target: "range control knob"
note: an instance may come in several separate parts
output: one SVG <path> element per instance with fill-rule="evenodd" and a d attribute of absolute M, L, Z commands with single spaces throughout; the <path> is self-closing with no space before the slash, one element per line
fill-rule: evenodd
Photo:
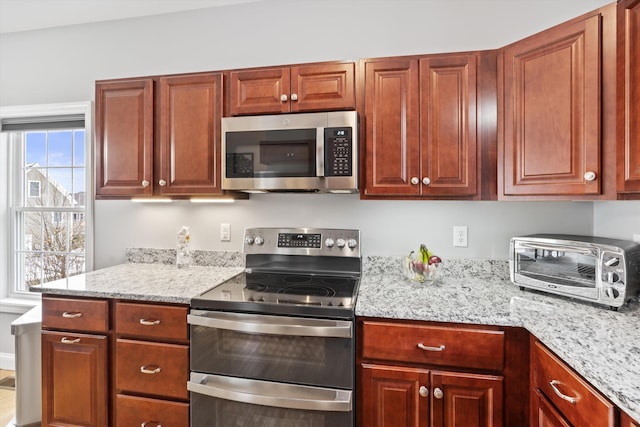
<path fill-rule="evenodd" d="M 245 239 L 245 243 L 248 245 L 252 245 L 254 242 L 254 238 L 251 236 L 247 236 Z"/>
<path fill-rule="evenodd" d="M 353 249 L 357 246 L 357 242 L 356 239 L 348 239 L 347 242 L 347 246 L 352 249 Z"/>
<path fill-rule="evenodd" d="M 264 243 L 264 238 L 263 238 L 259 236 L 258 236 L 256 237 L 255 238 L 255 244 L 258 245 L 263 245 Z"/>
<path fill-rule="evenodd" d="M 338 239 L 337 239 L 336 243 L 339 248 L 344 248 L 344 247 L 346 243 L 344 239 L 340 238 Z"/>
<path fill-rule="evenodd" d="M 334 246 L 335 242 L 332 238 L 327 238 L 325 241 L 325 246 L 330 248 Z"/>

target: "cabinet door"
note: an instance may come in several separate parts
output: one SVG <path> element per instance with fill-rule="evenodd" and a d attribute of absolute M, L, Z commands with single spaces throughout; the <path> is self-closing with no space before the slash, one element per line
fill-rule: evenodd
<path fill-rule="evenodd" d="M 410 59 L 365 62 L 365 174 L 365 195 L 418 195 L 420 191 L 419 181 L 420 167 L 419 132 L 419 78 L 418 61 Z"/>
<path fill-rule="evenodd" d="M 166 195 L 221 194 L 220 157 L 220 122 L 222 114 L 222 73 L 209 73 L 197 75 L 168 77 L 160 78 L 160 173 L 158 177 L 160 193 Z"/>
<path fill-rule="evenodd" d="M 508 46 L 502 50 L 502 58 L 504 93 L 502 135 L 499 146 L 499 160 L 502 164 L 503 176 L 500 183 L 503 195 L 598 195 L 601 190 L 601 157 L 600 152 L 601 136 L 601 81 L 600 77 L 601 61 L 601 15 L 595 15 L 584 20 L 563 24 Z M 592 172 L 595 180 L 587 175 Z"/>
<path fill-rule="evenodd" d="M 621 411 L 620 420 L 620 426 L 623 427 L 640 427 L 640 423 L 639 423 L 635 421 L 627 414 L 626 413 Z"/>
<path fill-rule="evenodd" d="M 428 195 L 437 195 L 468 196 L 477 194 L 476 91 L 477 60 L 475 54 L 468 55 L 433 57 L 420 59 L 420 88 L 421 132 L 420 141 L 422 165 L 420 178 L 422 193 Z"/>
<path fill-rule="evenodd" d="M 269 69 L 234 71 L 230 73 L 230 115 L 260 114 L 272 114 L 289 112 L 290 106 L 289 98 L 290 92 L 290 68 L 271 68 Z"/>
<path fill-rule="evenodd" d="M 640 192 L 640 0 L 625 0 L 618 3 L 618 50 L 618 67 L 619 71 L 618 94 L 619 111 L 621 119 L 618 123 L 618 192 Z"/>
<path fill-rule="evenodd" d="M 531 423 L 531 427 L 572 427 L 543 395 L 538 389 L 532 391 L 531 400 L 531 414 L 532 418 Z"/>
<path fill-rule="evenodd" d="M 291 68 L 291 112 L 355 109 L 355 68 L 353 63 L 298 66 Z"/>
<path fill-rule="evenodd" d="M 96 196 L 151 196 L 153 188 L 151 184 L 153 179 L 153 82 L 150 78 L 124 81 L 97 82 L 95 98 L 96 106 Z"/>
<path fill-rule="evenodd" d="M 433 423 L 431 427 L 467 427 L 471 426 L 484 427 L 501 427 L 503 423 L 503 377 L 462 373 L 444 372 L 432 372 L 432 392 L 431 407 Z"/>
<path fill-rule="evenodd" d="M 412 427 L 427 426 L 429 411 L 428 403 L 429 371 L 421 369 L 362 364 L 362 398 L 363 406 L 361 410 L 361 420 L 360 425 L 364 427 Z M 420 396 L 421 389 L 425 397 Z"/>
<path fill-rule="evenodd" d="M 103 336 L 58 332 L 42 331 L 42 406 L 43 426 L 108 426 L 107 336 Z"/>

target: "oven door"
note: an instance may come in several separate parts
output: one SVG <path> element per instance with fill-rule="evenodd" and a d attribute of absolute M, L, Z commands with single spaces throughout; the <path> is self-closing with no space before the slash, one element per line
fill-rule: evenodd
<path fill-rule="evenodd" d="M 313 427 L 353 427 L 352 391 L 294 385 L 212 375 L 193 372 L 187 386 L 191 393 L 191 427 L 218 426 L 257 426 L 290 427 L 308 426 Z"/>
<path fill-rule="evenodd" d="M 352 390 L 354 383 L 354 346 L 352 321 L 333 320 L 196 310 L 191 310 L 187 320 L 190 325 L 191 342 L 190 357 L 191 371 L 260 380 Z"/>
<path fill-rule="evenodd" d="M 598 284 L 599 268 L 598 263 L 599 255 L 597 249 L 576 244 L 567 244 L 560 242 L 541 242 L 517 240 L 511 242 L 511 269 L 512 281 L 517 285 L 568 296 L 573 296 L 590 300 L 597 300 L 600 294 Z"/>

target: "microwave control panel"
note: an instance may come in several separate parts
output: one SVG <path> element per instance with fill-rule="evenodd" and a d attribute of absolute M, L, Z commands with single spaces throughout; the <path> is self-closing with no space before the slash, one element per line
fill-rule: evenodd
<path fill-rule="evenodd" d="M 353 172 L 352 168 L 353 162 L 352 127 L 337 127 L 335 128 L 325 128 L 325 167 L 324 176 L 352 176 Z"/>

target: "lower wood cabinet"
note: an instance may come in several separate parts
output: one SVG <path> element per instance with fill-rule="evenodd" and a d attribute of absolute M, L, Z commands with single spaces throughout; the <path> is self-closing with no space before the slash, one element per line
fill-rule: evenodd
<path fill-rule="evenodd" d="M 358 426 L 363 427 L 495 427 L 525 425 L 528 421 L 528 355 L 529 349 L 528 332 L 518 328 L 505 328 L 410 321 L 398 321 L 382 319 L 359 319 L 357 323 L 358 351 Z"/>
<path fill-rule="evenodd" d="M 160 426 L 185 427 L 189 427 L 189 404 L 180 402 L 172 402 L 135 396 L 119 395 L 116 398 L 116 426 L 136 426 L 155 427 Z"/>
<path fill-rule="evenodd" d="M 433 371 L 417 368 L 362 364 L 362 388 L 364 407 L 362 413 L 362 426 L 373 427 L 417 427 L 422 426 L 451 427 L 476 426 L 480 427 L 503 426 L 503 377 L 499 376 L 443 371 Z"/>
<path fill-rule="evenodd" d="M 532 338 L 531 349 L 531 425 L 541 427 L 570 426 L 585 426 L 616 427 L 617 408 L 541 343 Z"/>
<path fill-rule="evenodd" d="M 42 426 L 108 426 L 108 345 L 106 336 L 67 332 L 42 331 L 42 386 Z"/>

